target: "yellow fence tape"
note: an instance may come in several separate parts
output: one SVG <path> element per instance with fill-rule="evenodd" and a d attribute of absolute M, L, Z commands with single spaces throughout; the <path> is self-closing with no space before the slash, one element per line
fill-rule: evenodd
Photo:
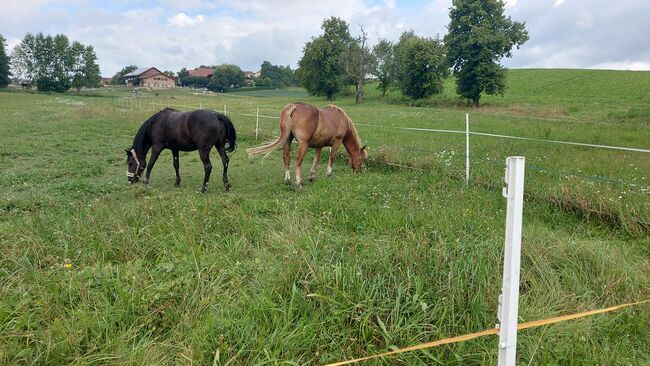
<path fill-rule="evenodd" d="M 500 329 L 494 328 L 478 332 L 443 339 L 425 343 L 375 355 L 328 364 L 324 366 L 337 366 L 360 362 L 368 360 L 398 354 L 423 349 L 435 347 L 441 345 L 461 342 L 484 336 L 498 334 Z M 522 323 L 517 325 L 517 329 L 521 330 L 561 322 L 603 313 L 614 311 L 623 308 L 650 302 L 650 299 L 642 301 L 618 305 L 602 309 L 589 311 L 573 314 Z"/>

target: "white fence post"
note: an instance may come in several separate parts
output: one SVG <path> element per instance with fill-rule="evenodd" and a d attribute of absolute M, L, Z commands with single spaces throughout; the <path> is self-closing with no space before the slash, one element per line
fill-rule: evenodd
<path fill-rule="evenodd" d="M 257 107 L 256 110 L 256 121 L 255 134 L 255 138 L 256 142 L 258 141 L 259 125 L 259 107 Z"/>
<path fill-rule="evenodd" d="M 516 350 L 520 270 L 523 205 L 525 157 L 507 157 L 506 164 L 505 181 L 507 185 L 503 190 L 503 195 L 507 200 L 507 207 L 505 241 L 503 279 L 501 292 L 499 299 L 498 319 L 499 337 L 499 347 L 498 366 L 514 366 L 516 361 Z"/>
<path fill-rule="evenodd" d="M 469 183 L 470 171 L 470 150 L 469 139 L 470 135 L 469 124 L 469 113 L 466 113 L 466 175 L 465 179 L 467 184 Z"/>
<path fill-rule="evenodd" d="M 226 116 L 227 116 L 226 104 L 225 106 L 224 104 L 224 110 L 223 108 L 224 112 L 223 114 Z"/>

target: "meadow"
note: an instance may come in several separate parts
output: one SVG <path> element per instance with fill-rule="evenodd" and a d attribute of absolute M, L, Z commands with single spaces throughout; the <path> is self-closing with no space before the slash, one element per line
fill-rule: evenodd
<path fill-rule="evenodd" d="M 355 105 L 352 95 L 339 95 L 334 102 L 350 114 L 370 152 L 368 168 L 362 175 L 351 172 L 342 154 L 335 164 L 333 178 L 325 178 L 325 159 L 320 163 L 318 179 L 298 193 L 284 185 L 280 150 L 264 160 L 247 158 L 244 150 L 277 134 L 277 119 L 260 118 L 260 139 L 255 141 L 255 117 L 241 114 L 277 116 L 282 106 L 298 98 L 321 106 L 330 103 L 319 98 L 301 96 L 301 90 L 208 94 L 182 89 L 140 93 L 128 106 L 116 99 L 134 94 L 126 88 L 111 88 L 74 95 L 0 92 L 0 364 L 113 364 L 280 365 L 321 364 L 494 327 L 501 280 L 505 202 L 501 195 L 504 161 L 507 155 L 525 155 L 527 163 L 519 321 L 528 321 L 650 298 L 650 154 L 615 151 L 472 136 L 472 175 L 469 186 L 464 183 L 464 135 L 394 130 L 390 126 L 463 130 L 467 107 L 453 95 L 453 81 L 447 82 L 445 94 L 420 102 L 404 100 L 392 91 L 384 98 L 369 84 L 365 104 Z M 511 70 L 509 90 L 504 97 L 483 97 L 480 110 L 470 110 L 472 131 L 650 149 L 650 73 L 576 70 Z M 197 152 L 181 153 L 182 186 L 175 189 L 171 153 L 164 151 L 154 168 L 149 186 L 126 184 L 124 149 L 130 147 L 136 129 L 161 106 L 226 108 L 238 131 L 238 150 L 231 154 L 229 176 L 234 188 L 226 193 L 218 183 L 221 166 L 216 163 L 208 193 L 198 194 L 203 171 Z M 522 364 L 649 364 L 650 312 L 645 305 L 604 315 L 522 331 L 518 337 L 518 361 Z M 373 365 L 466 364 L 496 364 L 497 337 L 489 337 L 368 362 Z"/>

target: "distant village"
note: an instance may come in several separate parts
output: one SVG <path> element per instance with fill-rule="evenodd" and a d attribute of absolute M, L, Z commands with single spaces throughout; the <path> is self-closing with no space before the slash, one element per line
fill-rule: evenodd
<path fill-rule="evenodd" d="M 135 69 L 124 76 L 124 85 L 129 87 L 166 88 L 173 88 L 179 86 L 184 86 L 180 79 L 184 76 L 191 78 L 204 79 L 206 86 L 214 74 L 215 69 L 206 67 L 198 67 L 192 70 L 187 70 L 187 74 L 180 77 L 177 75 L 171 75 L 162 71 L 155 67 L 144 67 Z M 261 77 L 261 71 L 254 72 L 252 71 L 243 71 L 244 81 L 246 85 L 255 86 L 254 79 Z M 115 85 L 114 77 L 102 77 L 102 85 Z"/>

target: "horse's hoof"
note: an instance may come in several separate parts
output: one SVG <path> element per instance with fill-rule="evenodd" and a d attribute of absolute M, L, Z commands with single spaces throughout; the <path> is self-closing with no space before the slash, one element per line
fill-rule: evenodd
<path fill-rule="evenodd" d="M 311 176 L 307 179 L 311 182 L 314 182 L 316 178 L 315 176 Z"/>
<path fill-rule="evenodd" d="M 284 181 L 285 185 L 289 186 L 291 183 L 290 179 L 285 179 Z"/>
<path fill-rule="evenodd" d="M 207 189 L 207 187 L 203 186 L 199 189 L 199 193 L 205 193 Z"/>
<path fill-rule="evenodd" d="M 228 191 L 232 188 L 232 184 L 228 182 L 226 183 L 224 183 L 224 187 L 226 191 Z"/>
<path fill-rule="evenodd" d="M 302 184 L 296 184 L 295 187 L 295 191 L 299 193 L 302 191 Z"/>

